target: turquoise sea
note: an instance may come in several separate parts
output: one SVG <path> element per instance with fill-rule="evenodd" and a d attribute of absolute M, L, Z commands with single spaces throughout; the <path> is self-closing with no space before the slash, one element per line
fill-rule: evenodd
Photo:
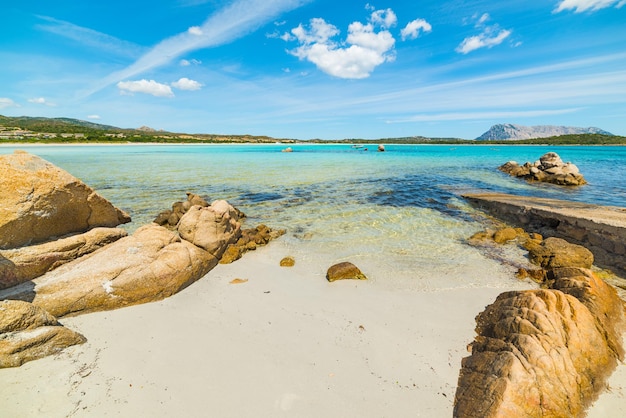
<path fill-rule="evenodd" d="M 210 145 L 39 146 L 0 147 L 0 153 L 10 153 L 17 148 L 36 154 L 73 174 L 131 215 L 133 222 L 125 227 L 131 231 L 152 220 L 161 211 L 169 208 L 174 201 L 183 200 L 187 191 L 199 194 L 210 200 L 224 198 L 247 214 L 247 228 L 262 223 L 274 228 L 285 228 L 288 232 L 281 240 L 285 251 L 313 264 L 328 265 L 334 261 L 352 260 L 366 272 L 389 285 L 434 290 L 450 287 L 500 286 L 484 277 L 497 266 L 463 241 L 482 227 L 479 218 L 460 196 L 464 192 L 501 192 L 580 201 L 604 205 L 626 206 L 626 147 L 550 146 L 506 146 L 386 145 L 386 152 L 376 152 L 376 145 L 365 146 L 370 150 L 355 149 L 348 145 L 292 144 L 293 153 L 281 152 L 287 144 L 242 145 Z M 575 188 L 527 183 L 499 172 L 496 167 L 510 160 L 519 162 L 534 161 L 548 151 L 557 152 L 565 162 L 570 161 L 577 165 L 590 184 Z"/>

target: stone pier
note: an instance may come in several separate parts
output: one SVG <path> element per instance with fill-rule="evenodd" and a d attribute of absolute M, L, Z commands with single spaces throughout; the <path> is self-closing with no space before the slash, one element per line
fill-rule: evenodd
<path fill-rule="evenodd" d="M 486 194 L 469 194 L 462 196 L 474 206 L 504 221 L 523 228 L 530 232 L 537 232 L 546 237 L 557 237 L 586 247 L 594 254 L 595 264 L 601 267 L 609 269 L 626 279 L 626 208 L 596 205 L 578 202 L 503 194 L 484 193 Z"/>

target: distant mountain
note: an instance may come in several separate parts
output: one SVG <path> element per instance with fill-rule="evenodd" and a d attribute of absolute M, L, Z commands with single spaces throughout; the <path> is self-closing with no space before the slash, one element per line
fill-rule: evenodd
<path fill-rule="evenodd" d="M 613 136 L 613 134 L 595 127 L 581 128 L 576 127 L 558 126 L 545 125 L 535 126 L 526 126 L 511 124 L 498 124 L 492 126 L 489 130 L 475 139 L 488 141 L 493 140 L 519 140 L 550 137 L 575 134 L 600 134 Z"/>
<path fill-rule="evenodd" d="M 44 131 L 51 132 L 82 132 L 85 130 L 103 130 L 110 131 L 112 130 L 119 131 L 124 130 L 115 126 L 106 125 L 70 118 L 56 118 L 34 117 L 21 116 L 19 117 L 9 117 L 0 115 L 0 125 L 7 126 L 14 126 L 29 130 L 40 132 Z"/>

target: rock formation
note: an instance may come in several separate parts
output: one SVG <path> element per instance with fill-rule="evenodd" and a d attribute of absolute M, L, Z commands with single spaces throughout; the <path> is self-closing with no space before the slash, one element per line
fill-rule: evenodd
<path fill-rule="evenodd" d="M 236 242 L 241 235 L 241 230 L 238 215 L 238 211 L 224 200 L 217 200 L 207 207 L 193 206 L 185 213 L 179 222 L 177 229 L 181 238 L 203 249 L 219 260 L 229 244 Z"/>
<path fill-rule="evenodd" d="M 235 243 L 229 245 L 226 249 L 220 260 L 220 264 L 229 264 L 241 258 L 247 251 L 254 250 L 259 246 L 263 246 L 267 244 L 272 240 L 277 238 L 286 233 L 285 229 L 277 230 L 273 230 L 265 225 L 261 224 L 255 228 L 245 229 L 242 231 L 241 236 Z"/>
<path fill-rule="evenodd" d="M 529 181 L 533 181 L 546 182 L 561 185 L 570 186 L 585 185 L 586 181 L 575 165 L 571 163 L 564 163 L 558 155 L 552 151 L 542 156 L 539 161 L 532 163 L 528 162 L 520 166 L 516 161 L 510 161 L 499 167 L 499 170 L 512 176 L 525 179 Z"/>
<path fill-rule="evenodd" d="M 165 226 L 171 229 L 175 229 L 183 215 L 193 206 L 207 207 L 209 204 L 205 199 L 198 195 L 188 192 L 186 201 L 176 202 L 172 205 L 172 209 L 161 212 L 155 219 L 154 222 L 161 226 Z M 239 218 L 243 218 L 245 216 L 239 211 Z"/>
<path fill-rule="evenodd" d="M 72 235 L 64 238 L 36 245 L 20 247 L 15 249 L 0 250 L 0 290 L 34 279 L 66 263 L 90 253 L 127 235 L 126 231 L 120 228 L 95 228 L 83 234 Z"/>
<path fill-rule="evenodd" d="M 0 249 L 12 248 L 47 241 L 54 237 L 59 237 L 73 233 L 85 232 L 96 227 L 114 227 L 130 221 L 130 216 L 117 208 L 82 182 L 65 171 L 38 157 L 22 151 L 17 151 L 13 154 L 0 156 L 0 236 Z"/>
<path fill-rule="evenodd" d="M 29 303 L 21 301 L 8 300 L 0 302 L 0 368 L 17 367 L 28 361 L 35 360 L 56 353 L 69 346 L 85 343 L 86 339 L 81 335 L 64 327 L 51 315 L 43 309 Z"/>
<path fill-rule="evenodd" d="M 471 356 L 463 359 L 455 400 L 454 417 L 504 417 L 515 416 L 538 417 L 562 417 L 583 416 L 585 409 L 605 387 L 605 380 L 624 356 L 621 340 L 625 322 L 624 306 L 614 290 L 588 270 L 580 268 L 554 269 L 549 275 L 552 279 L 548 289 L 508 292 L 502 294 L 477 317 L 477 337 L 471 345 Z"/>
<path fill-rule="evenodd" d="M 547 289 L 509 292 L 503 293 L 476 318 L 478 335 L 470 345 L 471 355 L 463 360 L 455 400 L 454 417 L 504 417 L 515 416 L 538 417 L 560 417 L 583 416 L 585 409 L 605 387 L 606 379 L 624 356 L 621 337 L 626 325 L 626 315 L 623 302 L 612 287 L 600 279 L 588 268 L 593 262 L 593 255 L 585 248 L 557 238 L 542 240 L 537 234 L 527 234 L 521 229 L 503 228 L 500 233 L 508 238 L 502 242 L 516 240 L 529 250 L 529 259 L 543 269 L 525 272 Z M 470 241 L 494 240 L 499 231 L 474 234 Z"/>
<path fill-rule="evenodd" d="M 57 317 L 118 308 L 130 305 L 158 300 L 172 295 L 202 277 L 218 263 L 218 257 L 213 254 L 221 254 L 231 240 L 236 240 L 239 235 L 233 235 L 229 240 L 220 235 L 221 246 L 212 247 L 210 252 L 183 239 L 176 232 L 152 223 L 140 228 L 132 235 L 121 239 L 93 253 L 70 262 L 36 279 L 0 292 L 0 299 L 17 299 L 30 301 L 34 304 L 42 307 Z M 239 231 L 237 219 L 222 217 L 218 225 L 224 224 L 235 225 L 233 231 Z M 212 217 L 210 226 L 217 230 L 226 228 L 216 225 Z M 226 202 L 214 204 L 217 207 L 231 207 Z M 212 211 L 210 206 L 205 210 Z"/>
<path fill-rule="evenodd" d="M 586 248 L 582 246 L 570 243 L 562 239 L 552 237 L 544 240 L 539 244 L 527 244 L 526 248 L 529 250 L 529 257 L 531 262 L 540 266 L 545 269 L 551 269 L 563 267 L 576 267 L 591 268 L 594 260 L 593 254 Z"/>
<path fill-rule="evenodd" d="M 358 267 L 353 264 L 349 262 L 342 262 L 332 266 L 327 270 L 326 279 L 331 282 L 338 280 L 367 280 L 367 278 L 361 271 Z"/>
<path fill-rule="evenodd" d="M 569 242 L 582 245 L 594 254 L 594 263 L 599 266 L 610 269 L 622 277 L 626 277 L 626 208 L 594 205 L 580 202 L 503 194 L 487 194 L 469 194 L 462 196 L 474 206 L 501 220 L 520 227 L 537 232 L 546 237 L 556 237 L 565 239 Z"/>

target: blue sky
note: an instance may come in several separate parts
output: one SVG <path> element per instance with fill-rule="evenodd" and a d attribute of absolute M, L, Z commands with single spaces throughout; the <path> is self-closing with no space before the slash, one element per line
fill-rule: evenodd
<path fill-rule="evenodd" d="M 0 29 L 0 114 L 76 118 L 128 128 L 146 126 L 178 132 L 267 135 L 279 138 L 377 138 L 421 135 L 425 136 L 475 138 L 495 123 L 540 124 L 594 126 L 626 136 L 626 0 L 443 0 L 433 1 L 227 0 L 115 0 L 80 2 L 73 0 L 25 0 L 3 5 Z"/>

